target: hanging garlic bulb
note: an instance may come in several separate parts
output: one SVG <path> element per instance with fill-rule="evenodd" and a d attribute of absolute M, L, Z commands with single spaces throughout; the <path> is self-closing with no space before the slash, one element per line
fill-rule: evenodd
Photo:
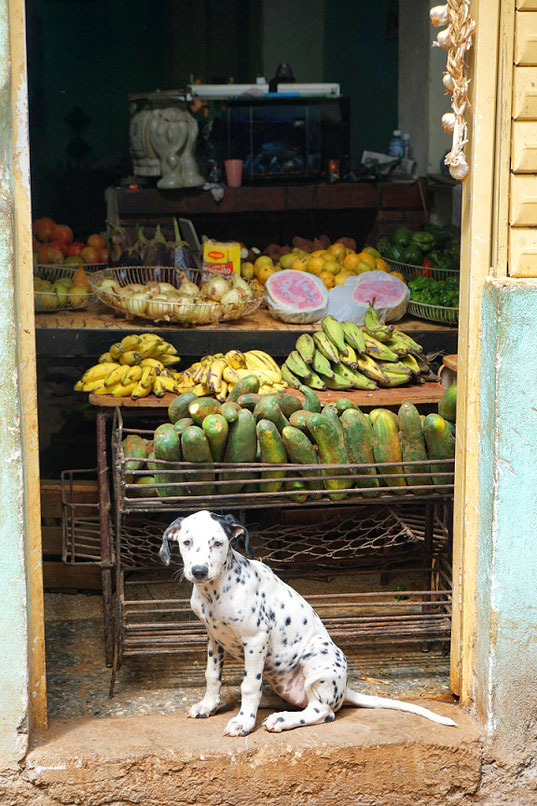
<path fill-rule="evenodd" d="M 436 27 L 442 26 L 448 24 L 449 20 L 448 13 L 448 5 L 440 5 L 434 7 L 430 9 L 430 17 L 432 25 Z"/>
<path fill-rule="evenodd" d="M 452 133 L 455 127 L 456 119 L 455 113 L 445 113 L 442 117 L 442 126 L 445 132 Z"/>
<path fill-rule="evenodd" d="M 463 181 L 469 173 L 469 167 L 466 161 L 464 154 L 462 154 L 459 160 L 456 165 L 451 165 L 449 169 L 451 175 L 455 180 L 459 181 Z"/>
<path fill-rule="evenodd" d="M 450 29 L 446 28 L 438 33 L 436 38 L 436 42 L 433 42 L 433 45 L 440 47 L 445 50 L 449 50 L 452 44 Z"/>
<path fill-rule="evenodd" d="M 454 82 L 452 76 L 447 72 L 445 72 L 442 79 L 442 82 L 444 86 L 448 92 L 452 92 L 454 88 Z"/>

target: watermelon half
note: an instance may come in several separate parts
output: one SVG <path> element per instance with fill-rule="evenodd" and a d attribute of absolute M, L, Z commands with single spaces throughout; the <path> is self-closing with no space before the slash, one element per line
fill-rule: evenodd
<path fill-rule="evenodd" d="M 352 291 L 352 302 L 355 309 L 354 322 L 362 321 L 370 302 L 374 300 L 374 306 L 383 322 L 397 321 L 403 317 L 407 310 L 410 294 L 408 286 L 398 278 L 383 271 L 371 271 L 359 275 Z"/>
<path fill-rule="evenodd" d="M 328 292 L 323 282 L 314 275 L 294 270 L 282 270 L 271 275 L 267 281 L 266 286 L 268 307 L 273 316 L 286 322 L 297 324 L 305 324 L 317 321 L 325 315 L 328 307 Z"/>

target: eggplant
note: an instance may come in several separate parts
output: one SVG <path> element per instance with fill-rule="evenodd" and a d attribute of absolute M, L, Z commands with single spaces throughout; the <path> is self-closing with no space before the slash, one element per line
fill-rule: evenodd
<path fill-rule="evenodd" d="M 201 268 L 200 262 L 194 251 L 187 242 L 182 240 L 181 237 L 177 220 L 173 219 L 174 227 L 175 241 L 173 245 L 173 250 L 174 260 L 173 264 L 175 268 L 180 269 L 187 272 L 191 269 Z"/>
<path fill-rule="evenodd" d="M 159 224 L 156 228 L 153 238 L 149 242 L 143 260 L 143 265 L 148 266 L 154 266 L 173 267 L 173 253 L 169 243 L 166 241 Z"/>

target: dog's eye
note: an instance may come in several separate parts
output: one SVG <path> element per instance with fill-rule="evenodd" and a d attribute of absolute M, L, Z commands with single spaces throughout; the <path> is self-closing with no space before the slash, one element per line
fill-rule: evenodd
<path fill-rule="evenodd" d="M 184 539 L 182 543 L 183 547 L 188 548 L 191 546 L 191 540 L 187 539 Z"/>
<path fill-rule="evenodd" d="M 216 548 L 220 548 L 223 546 L 223 542 L 219 540 L 215 540 L 213 546 Z"/>

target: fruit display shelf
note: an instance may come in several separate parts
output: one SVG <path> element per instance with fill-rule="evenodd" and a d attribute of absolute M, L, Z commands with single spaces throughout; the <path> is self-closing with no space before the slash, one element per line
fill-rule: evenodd
<path fill-rule="evenodd" d="M 78 353 L 89 357 L 97 357 L 108 349 L 111 342 L 119 340 L 128 333 L 142 333 L 146 330 L 158 334 L 175 345 L 182 356 L 197 358 L 201 355 L 225 352 L 230 349 L 249 350 L 256 346 L 277 358 L 285 358 L 294 347 L 297 337 L 304 332 L 311 333 L 320 328 L 320 324 L 306 325 L 295 325 L 274 320 L 266 309 L 261 308 L 241 320 L 189 328 L 177 328 L 142 320 L 130 321 L 113 313 L 100 303 L 95 303 L 83 311 L 68 311 L 36 315 L 36 339 L 38 355 L 64 359 L 72 358 L 72 339 L 76 338 Z M 419 333 L 419 341 L 426 353 L 441 350 L 447 353 L 457 353 L 457 327 L 433 323 L 407 316 L 397 323 L 397 327 L 411 335 Z"/>

